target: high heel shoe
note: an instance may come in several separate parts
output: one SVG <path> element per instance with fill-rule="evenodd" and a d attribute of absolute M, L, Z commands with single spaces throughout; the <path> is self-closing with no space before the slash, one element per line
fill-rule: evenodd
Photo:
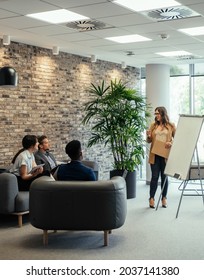
<path fill-rule="evenodd" d="M 163 197 L 162 200 L 162 206 L 163 208 L 167 208 L 167 201 L 166 197 Z"/>
<path fill-rule="evenodd" d="M 149 207 L 151 208 L 155 208 L 154 202 L 154 198 L 150 198 L 149 201 Z"/>

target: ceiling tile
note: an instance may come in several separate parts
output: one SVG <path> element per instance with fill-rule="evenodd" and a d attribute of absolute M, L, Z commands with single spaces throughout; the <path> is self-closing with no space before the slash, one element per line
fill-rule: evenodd
<path fill-rule="evenodd" d="M 127 65 L 138 67 L 143 66 L 148 63 L 165 63 L 169 64 L 180 63 L 187 63 L 168 58 L 164 58 L 154 54 L 158 51 L 183 50 L 191 52 L 195 55 L 200 55 L 204 57 L 204 36 L 190 36 L 178 31 L 178 29 L 191 27 L 204 26 L 204 0 L 179 0 L 182 5 L 188 5 L 189 8 L 203 15 L 198 17 L 161 22 L 153 21 L 145 16 L 114 4 L 108 0 L 35 0 L 7 0 L 5 1 L 0 1 L 0 38 L 5 34 L 11 35 L 11 41 L 23 43 L 50 49 L 51 51 L 53 45 L 59 46 L 60 50 L 66 52 L 84 56 L 90 56 L 90 54 L 95 54 L 101 59 L 121 63 L 121 61 L 125 61 Z M 89 17 L 93 20 L 103 22 L 109 28 L 80 32 L 78 30 L 66 27 L 66 24 L 56 25 L 51 24 L 24 16 L 25 14 L 30 13 L 49 11 L 62 8 L 69 9 L 72 11 Z M 153 41 L 127 44 L 118 44 L 104 39 L 107 37 L 125 35 L 138 34 L 152 39 Z M 130 57 L 126 56 L 128 51 L 134 51 L 136 56 Z M 165 36 L 169 39 L 162 40 Z"/>

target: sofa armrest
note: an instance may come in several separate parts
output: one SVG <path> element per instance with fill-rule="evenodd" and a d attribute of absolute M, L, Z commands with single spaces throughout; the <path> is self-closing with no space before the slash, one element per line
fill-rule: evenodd
<path fill-rule="evenodd" d="M 17 179 L 15 175 L 10 173 L 4 173 L 0 174 L 0 213 L 4 214 L 9 213 L 15 212 L 15 200 L 18 193 L 18 184 Z"/>

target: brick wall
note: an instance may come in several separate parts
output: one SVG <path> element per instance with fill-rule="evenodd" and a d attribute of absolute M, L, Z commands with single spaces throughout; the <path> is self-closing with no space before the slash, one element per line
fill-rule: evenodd
<path fill-rule="evenodd" d="M 87 144 L 90 133 L 90 127 L 85 127 L 81 124 L 84 114 L 84 103 L 90 99 L 88 88 L 91 83 L 97 84 L 104 80 L 108 83 L 112 79 L 121 79 L 132 87 L 136 87 L 139 80 L 138 69 L 130 67 L 121 70 L 122 65 L 99 60 L 95 63 L 91 63 L 89 58 L 82 57 L 60 52 L 59 56 L 54 56 L 50 50 L 28 45 L 16 43 L 12 42 L 10 46 L 4 46 L 0 41 L 0 67 L 5 66 L 11 66 L 15 68 L 19 77 L 19 85 L 15 88 L 4 88 L 0 87 L 0 165 L 8 165 L 16 152 L 21 146 L 21 141 L 24 135 L 29 134 L 33 134 L 37 135 L 46 134 L 51 142 L 51 147 L 55 156 L 59 160 L 67 159 L 64 149 L 67 142 L 73 139 L 81 140 L 85 159 L 95 160 L 99 163 L 100 169 L 100 179 L 107 179 L 109 176 L 109 170 L 112 169 L 112 158 L 110 152 L 101 145 L 98 145 L 91 148 L 87 148 Z"/>

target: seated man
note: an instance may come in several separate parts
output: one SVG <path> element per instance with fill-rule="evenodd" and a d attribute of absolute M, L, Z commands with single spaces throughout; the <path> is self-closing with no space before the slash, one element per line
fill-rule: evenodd
<path fill-rule="evenodd" d="M 53 154 L 49 152 L 50 147 L 48 137 L 44 135 L 41 136 L 37 138 L 39 143 L 38 147 L 38 151 L 34 153 L 36 163 L 37 165 L 42 164 L 46 164 L 43 166 L 44 170 L 45 171 L 49 171 L 49 172 L 57 166 L 57 163 Z"/>
<path fill-rule="evenodd" d="M 67 144 L 65 150 L 66 154 L 70 157 L 71 161 L 66 164 L 61 164 L 56 170 L 53 176 L 56 180 L 69 181 L 96 181 L 95 173 L 94 172 L 91 168 L 86 166 L 82 164 L 81 160 L 83 159 L 81 145 L 80 141 L 76 140 L 73 140 Z"/>

